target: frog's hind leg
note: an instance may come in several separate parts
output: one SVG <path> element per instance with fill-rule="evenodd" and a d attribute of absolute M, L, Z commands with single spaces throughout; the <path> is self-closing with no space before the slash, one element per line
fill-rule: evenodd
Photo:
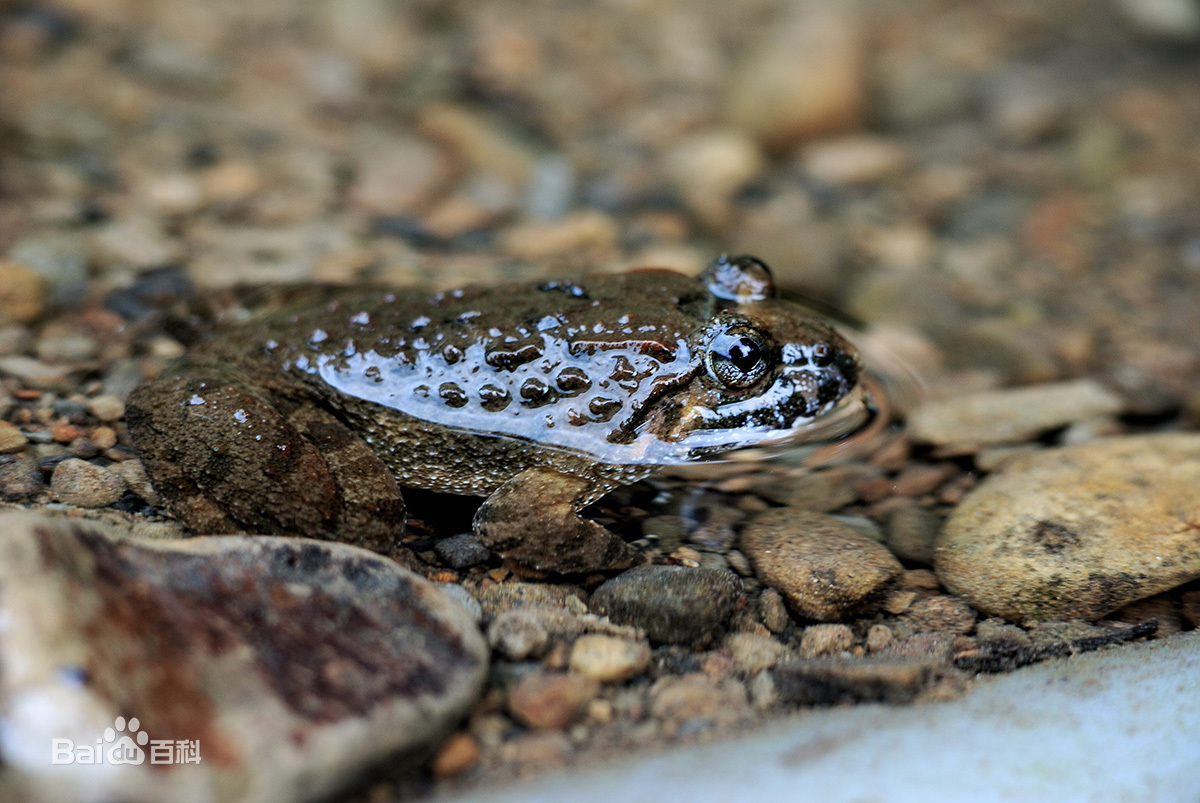
<path fill-rule="evenodd" d="M 643 559 L 639 553 L 603 526 L 578 516 L 578 510 L 592 497 L 593 483 L 581 478 L 558 473 L 546 468 L 531 468 L 517 474 L 495 490 L 479 509 L 474 520 L 475 533 L 486 546 L 514 563 L 538 570 L 567 574 L 629 567 Z"/>
<path fill-rule="evenodd" d="M 171 372 L 137 389 L 127 402 L 129 428 L 153 484 L 171 513 L 199 533 L 259 532 L 336 539 L 386 552 L 397 545 L 404 526 L 404 507 L 393 476 L 367 446 L 324 409 L 297 405 L 283 413 L 265 392 L 235 368 L 187 360 Z"/>

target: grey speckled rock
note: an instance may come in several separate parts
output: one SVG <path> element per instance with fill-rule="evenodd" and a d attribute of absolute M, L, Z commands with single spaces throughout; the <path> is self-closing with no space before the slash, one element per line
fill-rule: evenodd
<path fill-rule="evenodd" d="M 219 537 L 172 541 L 134 540 L 98 523 L 23 514 L 0 515 L 0 618 L 9 623 L 0 646 L 0 745 L 8 771 L 6 790 L 28 800 L 293 801 L 324 797 L 372 763 L 387 756 L 413 757 L 432 748 L 476 699 L 487 671 L 487 648 L 469 613 L 426 581 L 373 553 L 335 543 L 264 537 Z M 141 763 L 51 765 L 54 739 L 90 746 L 110 735 L 104 752 L 126 740 L 128 750 L 142 753 Z M 197 743 L 200 763 L 153 763 L 156 740 L 183 740 Z"/>
<path fill-rule="evenodd" d="M 1200 434 L 1172 433 L 1107 439 L 1016 458 L 970 493 L 948 519 L 937 545 L 935 567 L 942 584 L 984 612 L 1013 620 L 1082 618 L 1096 619 L 1131 602 L 1200 577 Z"/>
<path fill-rule="evenodd" d="M 731 572 L 705 569 L 694 569 L 678 566 L 644 566 L 629 570 L 601 585 L 592 595 L 591 608 L 594 613 L 609 617 L 614 623 L 640 627 L 653 642 L 686 644 L 709 639 L 727 621 L 743 589 L 741 580 Z"/>
<path fill-rule="evenodd" d="M 781 507 L 756 516 L 744 529 L 741 536 L 741 547 L 753 564 L 759 579 L 780 592 L 794 612 L 803 617 L 820 621 L 838 621 L 867 608 L 902 570 L 901 564 L 885 547 L 855 531 L 834 517 Z"/>

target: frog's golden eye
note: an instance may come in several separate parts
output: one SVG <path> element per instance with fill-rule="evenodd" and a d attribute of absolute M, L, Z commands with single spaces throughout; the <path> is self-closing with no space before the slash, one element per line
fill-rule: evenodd
<path fill-rule="evenodd" d="M 724 386 L 738 389 L 753 386 L 770 370 L 773 358 L 773 345 L 765 334 L 742 320 L 718 320 L 717 327 L 710 333 L 705 354 L 705 365 L 709 375 Z"/>

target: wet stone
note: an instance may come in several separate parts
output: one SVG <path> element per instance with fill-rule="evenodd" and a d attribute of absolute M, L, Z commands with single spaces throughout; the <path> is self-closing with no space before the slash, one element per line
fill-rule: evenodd
<path fill-rule="evenodd" d="M 26 446 L 28 440 L 26 436 L 19 427 L 8 422 L 0 421 L 0 454 L 13 453 L 20 451 Z"/>
<path fill-rule="evenodd" d="M 664 678 L 656 682 L 650 691 L 650 710 L 652 715 L 663 722 L 665 728 L 672 730 L 684 728 L 698 729 L 732 725 L 748 716 L 750 709 L 746 689 L 743 684 L 730 679 L 718 680 L 703 674 L 689 674 L 681 676 Z"/>
<path fill-rule="evenodd" d="M 853 647 L 855 641 L 853 633 L 849 626 L 838 624 L 820 624 L 806 627 L 802 633 L 799 649 L 800 655 L 805 658 L 834 655 L 847 651 Z"/>
<path fill-rule="evenodd" d="M 484 616 L 490 618 L 504 611 L 531 606 L 548 606 L 560 608 L 575 613 L 586 613 L 588 609 L 586 604 L 587 594 L 581 589 L 570 586 L 533 583 L 509 582 L 481 588 L 474 595 L 482 608 Z"/>
<path fill-rule="evenodd" d="M 17 263 L 0 260 L 0 325 L 32 322 L 40 316 L 45 306 L 47 282 L 42 276 L 31 269 Z"/>
<path fill-rule="evenodd" d="M 16 501 L 30 497 L 40 493 L 46 488 L 41 471 L 35 459 L 23 458 L 0 464 L 0 498 L 12 501 Z"/>
<path fill-rule="evenodd" d="M 751 561 L 760 580 L 780 592 L 796 615 L 820 621 L 838 621 L 868 609 L 879 601 L 889 583 L 900 575 L 902 567 L 895 557 L 882 545 L 855 532 L 837 519 L 820 514 L 788 509 L 775 509 L 755 517 L 742 532 L 741 547 Z"/>
<path fill-rule="evenodd" d="M 456 569 L 462 569 L 486 562 L 492 554 L 473 534 L 464 533 L 439 540 L 434 546 L 434 550 L 441 561 L 451 568 Z"/>
<path fill-rule="evenodd" d="M 934 544 L 939 532 L 941 523 L 939 515 L 933 511 L 907 501 L 892 512 L 887 521 L 886 545 L 898 557 L 905 560 L 927 565 L 932 563 L 934 551 Z"/>
<path fill-rule="evenodd" d="M 937 595 L 914 602 L 905 612 L 905 622 L 919 632 L 924 631 L 941 632 L 957 634 L 966 634 L 975 628 L 976 615 L 969 605 L 956 597 L 945 595 Z"/>
<path fill-rule="evenodd" d="M 652 641 L 661 643 L 686 644 L 707 640 L 726 623 L 742 591 L 742 581 L 731 572 L 670 566 L 644 566 L 629 570 L 601 585 L 593 594 L 591 606 L 593 612 L 608 617 L 615 623 L 629 625 L 642 629 Z"/>
<path fill-rule="evenodd" d="M 5 751 L 7 769 L 16 788 L 54 789 L 59 799 L 199 799 L 219 790 L 237 790 L 238 800 L 287 801 L 329 795 L 378 760 L 413 761 L 440 740 L 477 697 L 487 672 L 487 648 L 467 612 L 423 579 L 372 553 L 340 544 L 261 536 L 136 540 L 117 528 L 68 519 L 12 514 L 0 517 L 0 614 L 13 624 L 0 648 L 3 729 L 22 750 Z M 46 760 L 44 746 L 67 737 L 79 745 L 94 745 L 119 717 L 131 717 L 125 733 L 143 732 L 151 739 L 197 742 L 200 764 L 110 764 L 103 773 L 61 773 Z"/>
<path fill-rule="evenodd" d="M 1046 431 L 1072 423 L 1120 412 L 1124 404 L 1120 398 L 1091 379 L 1071 381 L 957 396 L 924 404 L 913 413 L 908 422 L 909 435 L 913 440 L 938 445 L 955 445 L 967 450 L 977 446 L 1022 441 Z"/>
<path fill-rule="evenodd" d="M 627 680 L 641 673 L 649 664 L 652 655 L 647 643 L 598 634 L 580 636 L 574 644 L 569 661 L 571 671 L 596 679 L 602 682 L 613 682 Z"/>
<path fill-rule="evenodd" d="M 549 649 L 551 642 L 549 627 L 542 621 L 541 610 L 538 606 L 507 611 L 496 616 L 488 627 L 487 636 L 489 645 L 501 655 L 510 660 L 516 661 L 540 657 Z"/>
<path fill-rule="evenodd" d="M 51 496 L 58 501 L 80 507 L 93 508 L 105 507 L 114 503 L 125 493 L 126 485 L 123 479 L 117 474 L 107 469 L 80 459 L 72 458 L 61 462 L 56 466 L 51 478 L 50 489 Z"/>
<path fill-rule="evenodd" d="M 1061 618 L 1097 619 L 1129 603 L 1200 577 L 1200 500 L 1195 493 L 1200 484 L 1200 435 L 1183 432 L 1113 438 L 1016 457 L 970 492 L 947 521 L 937 545 L 935 567 L 942 585 L 983 612 L 1015 621 Z"/>
<path fill-rule="evenodd" d="M 529 727 L 541 730 L 561 730 L 581 718 L 586 712 L 589 704 L 599 692 L 599 682 L 594 678 L 578 674 L 554 674 L 535 671 L 525 675 L 510 693 L 508 701 L 509 709 L 515 719 Z"/>
<path fill-rule="evenodd" d="M 855 127 L 862 115 L 866 101 L 865 31 L 851 9 L 838 5 L 805 2 L 793 5 L 793 12 L 777 24 L 746 57 L 730 85 L 726 110 L 728 122 L 756 138 L 770 151 L 783 152 L 807 136 Z"/>

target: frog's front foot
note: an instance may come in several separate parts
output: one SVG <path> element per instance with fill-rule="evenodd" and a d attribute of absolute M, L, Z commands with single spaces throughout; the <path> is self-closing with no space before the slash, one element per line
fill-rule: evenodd
<path fill-rule="evenodd" d="M 168 510 L 196 532 L 214 534 L 248 531 L 336 539 L 389 554 L 398 547 L 405 521 L 403 502 L 393 476 L 375 454 L 332 415 L 318 407 L 279 400 L 239 369 L 208 361 L 187 360 L 159 378 L 140 387 L 130 397 L 127 408 L 131 435 Z"/>
<path fill-rule="evenodd" d="M 508 480 L 489 497 L 479 509 L 474 520 L 475 533 L 485 545 L 511 562 L 533 569 L 564 574 L 627 568 L 641 561 L 642 555 L 604 527 L 577 515 L 582 502 L 588 495 L 592 485 L 586 480 L 538 468 L 525 470 Z"/>

